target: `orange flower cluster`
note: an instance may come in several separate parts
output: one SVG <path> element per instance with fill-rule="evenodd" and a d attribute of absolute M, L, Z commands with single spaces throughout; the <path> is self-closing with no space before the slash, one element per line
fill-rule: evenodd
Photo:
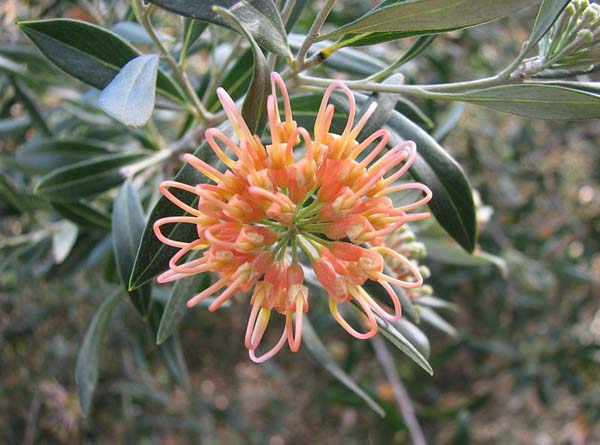
<path fill-rule="evenodd" d="M 183 159 L 212 181 L 208 184 L 188 185 L 172 181 L 164 181 L 160 187 L 162 193 L 190 216 L 160 218 L 154 225 L 156 236 L 166 244 L 181 249 L 170 261 L 170 269 L 158 277 L 159 282 L 164 283 L 204 272 L 214 272 L 218 277 L 217 281 L 188 301 L 189 308 L 218 293 L 208 310 L 214 311 L 238 292 L 252 292 L 251 309 L 245 340 L 252 361 L 261 362 L 273 357 L 287 342 L 292 352 L 300 348 L 303 314 L 309 310 L 309 294 L 304 275 L 305 267 L 311 267 L 328 295 L 330 311 L 342 327 L 357 338 L 369 338 L 377 333 L 376 315 L 391 320 L 401 317 L 401 306 L 392 285 L 410 288 L 420 287 L 423 280 L 416 265 L 401 254 L 385 245 L 386 237 L 408 222 L 427 218 L 429 213 L 409 213 L 431 200 L 431 193 L 425 185 L 413 182 L 397 183 L 415 161 L 416 145 L 409 140 L 383 153 L 391 134 L 382 128 L 359 142 L 356 138 L 376 108 L 374 103 L 355 125 L 356 103 L 351 91 L 341 82 L 335 82 L 326 90 L 315 122 L 313 136 L 294 121 L 287 89 L 280 75 L 272 73 L 272 94 L 268 97 L 267 106 L 271 143 L 265 146 L 257 135 L 251 133 L 236 105 L 223 89 L 218 89 L 218 96 L 238 139 L 237 143 L 215 127 L 206 131 L 206 141 L 228 169 L 222 172 L 190 154 L 183 155 Z M 341 89 L 349 101 L 348 121 L 341 135 L 329 132 L 335 111 L 329 100 L 334 89 Z M 285 317 L 285 326 L 277 343 L 262 355 L 255 355 L 274 312 Z M 174 223 L 194 224 L 197 229 L 197 239 L 189 243 L 169 239 L 162 234 L 161 226 Z M 366 332 L 357 332 L 340 313 L 339 305 L 353 301 L 362 311 Z M 368 280 L 378 281 L 390 295 L 391 309 L 376 300 L 361 287 Z M 410 190 L 420 191 L 423 198 L 405 205 L 395 205 L 390 196 Z M 383 273 L 385 259 L 401 264 L 411 273 L 401 279 Z M 198 196 L 198 207 L 189 206 L 174 195 L 171 189 L 180 189 Z M 185 261 L 189 252 L 203 250 L 202 257 Z M 278 92 L 283 102 L 283 121 L 278 104 Z"/>

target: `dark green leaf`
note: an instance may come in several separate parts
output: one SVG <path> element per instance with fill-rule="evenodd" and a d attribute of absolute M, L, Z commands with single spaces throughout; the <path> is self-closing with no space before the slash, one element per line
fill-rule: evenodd
<path fill-rule="evenodd" d="M 150 0 L 155 4 L 179 14 L 196 19 L 206 21 L 224 26 L 232 26 L 223 17 L 214 11 L 213 7 L 220 7 L 226 9 L 239 20 L 245 30 L 252 35 L 257 42 L 266 49 L 276 54 L 287 58 L 291 56 L 287 44 L 286 33 L 280 16 L 272 0 L 224 0 L 202 1 L 162 0 Z"/>
<path fill-rule="evenodd" d="M 114 309 L 121 300 L 121 291 L 118 291 L 103 301 L 94 315 L 86 332 L 77 360 L 75 378 L 80 404 L 85 417 L 89 415 L 93 396 L 98 378 L 98 373 L 99 363 L 102 351 L 103 341 L 107 330 L 110 317 Z"/>
<path fill-rule="evenodd" d="M 214 11 L 221 15 L 226 22 L 234 29 L 246 37 L 250 43 L 254 57 L 254 67 L 253 74 L 241 111 L 243 117 L 252 133 L 260 136 L 267 122 L 267 97 L 270 92 L 270 82 L 269 69 L 265 58 L 261 50 L 251 35 L 244 27 L 242 23 L 238 20 L 236 15 L 232 14 L 226 9 L 214 7 Z"/>
<path fill-rule="evenodd" d="M 410 170 L 416 180 L 425 184 L 433 191 L 433 197 L 429 204 L 430 209 L 442 227 L 468 252 L 472 252 L 476 244 L 476 227 L 475 208 L 471 187 L 467 178 L 459 164 L 428 134 L 417 125 L 396 111 L 393 111 L 388 124 L 395 134 L 415 142 L 417 146 L 417 158 Z"/>
<path fill-rule="evenodd" d="M 411 36 L 441 33 L 461 29 L 490 22 L 512 14 L 522 8 L 536 3 L 540 0 L 507 0 L 503 1 L 491 0 L 416 0 L 412 1 L 387 2 L 382 6 L 373 9 L 363 16 L 353 22 L 320 36 L 319 40 L 331 39 L 345 36 L 335 46 L 361 45 L 370 44 Z"/>
<path fill-rule="evenodd" d="M 179 323 L 187 311 L 186 302 L 192 297 L 207 287 L 209 280 L 209 274 L 197 274 L 190 277 L 178 280 L 173 287 L 163 313 L 158 330 L 156 341 L 159 345 L 169 338 L 176 330 Z"/>
<path fill-rule="evenodd" d="M 153 226 L 158 219 L 170 216 L 182 216 L 187 213 L 171 202 L 163 195 L 152 210 L 145 228 L 135 262 L 129 285 L 129 289 L 134 289 L 147 282 L 160 273 L 168 269 L 168 262 L 178 249 L 164 244 L 154 235 Z M 183 224 L 179 223 L 163 227 L 163 233 L 166 237 L 183 241 L 191 241 L 197 238 L 196 228 L 191 224 Z M 194 185 L 207 182 L 206 178 L 190 165 L 186 164 L 179 171 L 173 180 L 185 184 Z M 211 165 L 215 166 L 219 165 L 219 160 L 206 141 L 193 154 Z M 197 196 L 173 189 L 173 194 L 192 207 L 197 204 Z"/>
<path fill-rule="evenodd" d="M 125 125 L 138 126 L 145 125 L 150 118 L 155 105 L 156 83 L 159 61 L 158 55 L 141 55 L 125 63 L 119 72 L 104 89 L 99 96 L 98 103 L 103 110 L 112 117 Z"/>
<path fill-rule="evenodd" d="M 446 99 L 465 101 L 471 103 L 494 110 L 525 117 L 545 119 L 566 120 L 576 120 L 600 118 L 600 95 L 556 85 L 537 83 L 527 83 L 523 84 L 498 86 L 459 94 L 444 95 Z"/>
<path fill-rule="evenodd" d="M 120 37 L 113 33 L 96 25 L 76 20 L 64 19 L 45 20 L 21 22 L 17 25 L 33 42 L 45 56 L 65 72 L 95 88 L 102 89 L 112 80 L 120 69 L 130 60 L 140 55 L 138 50 Z M 185 103 L 184 95 L 169 76 L 159 70 L 157 81 L 157 88 L 160 93 L 177 101 Z"/>
<path fill-rule="evenodd" d="M 111 217 L 105 213 L 99 211 L 83 201 L 78 202 L 62 203 L 56 202 L 52 203 L 53 208 L 64 217 L 72 221 L 81 226 L 106 231 L 110 231 L 111 227 Z"/>
<path fill-rule="evenodd" d="M 18 149 L 16 156 L 17 161 L 20 166 L 39 173 L 45 173 L 68 165 L 112 153 L 105 145 L 98 142 L 84 139 L 61 139 L 52 140 L 48 139 L 33 139 Z"/>
<path fill-rule="evenodd" d="M 135 258 L 145 225 L 145 219 L 138 195 L 131 181 L 126 181 L 122 187 L 114 203 L 112 218 L 112 229 L 113 250 L 118 271 L 122 282 L 128 292 L 130 299 L 140 316 L 144 319 L 149 315 L 152 289 L 151 285 L 147 284 L 131 291 L 127 290 Z"/>
<path fill-rule="evenodd" d="M 548 31 L 560 15 L 570 1 L 571 0 L 543 0 L 537 15 L 533 29 L 526 46 L 526 50 L 533 48 Z"/>
<path fill-rule="evenodd" d="M 120 170 L 125 166 L 143 158 L 148 154 L 141 152 L 114 154 L 99 157 L 67 166 L 54 171 L 43 177 L 36 187 L 35 192 L 51 200 L 65 202 L 76 201 L 80 198 L 100 193 L 110 189 L 123 182 L 126 178 Z"/>
<path fill-rule="evenodd" d="M 382 417 L 385 415 L 383 408 L 356 383 L 335 361 L 321 341 L 315 331 L 307 316 L 305 314 L 302 329 L 302 341 L 303 345 L 319 363 L 339 381 L 364 401 L 365 401 L 370 408 Z"/>

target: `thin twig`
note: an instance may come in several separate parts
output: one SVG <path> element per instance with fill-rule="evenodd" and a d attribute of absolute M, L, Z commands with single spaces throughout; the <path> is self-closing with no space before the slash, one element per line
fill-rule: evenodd
<path fill-rule="evenodd" d="M 413 445 L 426 445 L 427 443 L 423 432 L 417 420 L 411 400 L 404 386 L 401 381 L 390 353 L 380 336 L 374 336 L 371 340 L 378 360 L 381 365 L 385 375 L 391 385 L 397 402 L 410 435 Z"/>
<path fill-rule="evenodd" d="M 188 77 L 186 72 L 182 70 L 175 59 L 171 55 L 165 47 L 154 29 L 150 20 L 150 13 L 153 7 L 153 4 L 146 6 L 142 0 L 131 0 L 131 4 L 137 19 L 147 32 L 155 45 L 159 50 L 161 54 L 161 58 L 168 64 L 176 77 L 179 83 L 194 106 L 199 118 L 204 121 L 210 121 L 214 116 L 207 110 L 199 99 Z"/>
<path fill-rule="evenodd" d="M 327 0 L 325 4 L 316 17 L 305 39 L 296 56 L 296 65 L 298 70 L 304 70 L 305 58 L 307 53 L 314 40 L 318 35 L 323 25 L 334 5 L 335 0 Z"/>

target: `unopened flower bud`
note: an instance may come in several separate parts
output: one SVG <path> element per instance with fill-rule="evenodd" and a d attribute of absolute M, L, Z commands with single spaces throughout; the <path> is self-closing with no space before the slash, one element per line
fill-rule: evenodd
<path fill-rule="evenodd" d="M 591 30 L 587 29 L 581 29 L 577 34 L 577 39 L 583 42 L 589 42 L 593 41 L 594 37 L 594 35 Z"/>

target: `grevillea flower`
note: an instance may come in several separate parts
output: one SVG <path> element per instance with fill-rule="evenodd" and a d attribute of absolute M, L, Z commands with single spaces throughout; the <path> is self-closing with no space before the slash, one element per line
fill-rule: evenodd
<path fill-rule="evenodd" d="M 287 89 L 281 77 L 274 72 L 271 77 L 272 92 L 267 101 L 270 143 L 264 146 L 259 137 L 251 133 L 235 103 L 222 88 L 216 92 L 237 137 L 236 143 L 220 130 L 213 128 L 206 130 L 206 141 L 225 166 L 225 171 L 221 171 L 190 154 L 183 155 L 183 159 L 212 181 L 206 184 L 189 185 L 171 181 L 162 182 L 160 191 L 190 216 L 160 218 L 154 225 L 156 236 L 166 244 L 180 249 L 169 262 L 170 269 L 159 276 L 158 281 L 164 283 L 205 272 L 217 274 L 216 282 L 189 300 L 187 306 L 191 307 L 214 295 L 208 309 L 213 312 L 238 292 L 251 292 L 251 309 L 244 342 L 253 361 L 262 362 L 273 356 L 287 343 L 293 352 L 300 348 L 303 314 L 309 310 L 309 291 L 305 283 L 303 264 L 311 268 L 328 295 L 330 311 L 342 327 L 355 337 L 365 339 L 377 334 L 376 315 L 389 320 L 397 320 L 401 315 L 400 303 L 392 285 L 408 288 L 421 287 L 423 280 L 417 266 L 403 255 L 385 244 L 386 237 L 408 222 L 428 218 L 429 212 L 410 213 L 430 201 L 431 192 L 425 185 L 414 182 L 397 183 L 415 161 L 416 149 L 414 142 L 406 141 L 388 151 L 383 151 L 391 136 L 385 128 L 378 130 L 361 141 L 355 140 L 376 108 L 373 103 L 355 125 L 356 103 L 351 91 L 342 82 L 334 82 L 326 91 L 316 118 L 312 135 L 294 121 Z M 328 100 L 336 88 L 344 92 L 349 103 L 348 121 L 340 135 L 329 132 L 335 112 Z M 257 356 L 257 351 L 273 314 L 282 315 L 284 327 L 278 341 L 264 354 Z M 197 240 L 186 242 L 169 239 L 162 234 L 161 227 L 174 223 L 194 224 L 197 230 Z M 363 333 L 352 327 L 342 314 L 339 306 L 350 302 L 362 311 Z M 378 281 L 390 296 L 391 308 L 375 299 L 361 287 L 368 280 Z M 409 204 L 395 205 L 392 197 L 407 191 L 418 191 L 423 197 Z M 402 278 L 387 275 L 383 272 L 386 259 L 401 264 L 405 272 Z M 198 196 L 198 206 L 191 207 L 176 197 L 172 189 L 182 190 Z M 200 258 L 186 259 L 189 252 L 202 250 Z M 279 111 L 278 94 L 283 105 L 283 114 Z"/>

